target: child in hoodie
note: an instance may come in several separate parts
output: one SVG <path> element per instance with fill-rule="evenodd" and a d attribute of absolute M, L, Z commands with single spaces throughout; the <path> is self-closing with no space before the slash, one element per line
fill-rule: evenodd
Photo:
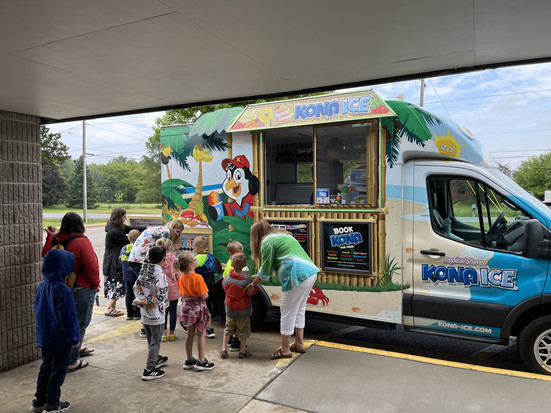
<path fill-rule="evenodd" d="M 165 317 L 165 311 L 168 306 L 167 294 L 168 292 L 168 285 L 166 277 L 161 269 L 165 261 L 166 251 L 163 247 L 155 246 L 150 248 L 146 259 L 143 263 L 137 280 L 134 286 L 135 299 L 133 305 L 139 306 L 141 310 L 141 318 L 148 342 L 148 356 L 145 369 L 142 375 L 142 380 L 153 380 L 163 377 L 166 373 L 159 368 L 167 364 L 168 357 L 159 355 L 161 343 L 161 339 Z"/>
<path fill-rule="evenodd" d="M 75 259 L 74 255 L 66 250 L 56 249 L 48 252 L 43 259 L 42 272 L 45 280 L 38 286 L 35 295 L 34 307 L 37 323 L 37 343 L 42 351 L 42 362 L 38 376 L 35 396 L 30 410 L 34 412 L 51 411 L 68 411 L 70 402 L 60 402 L 60 389 L 65 379 L 69 362 L 69 357 L 71 348 L 80 344 L 80 329 L 74 302 L 74 296 L 72 290 L 64 283 L 65 279 L 73 270 Z"/>
<path fill-rule="evenodd" d="M 245 342 L 251 335 L 250 317 L 252 309 L 252 299 L 246 287 L 252 282 L 252 278 L 240 272 L 246 265 L 246 256 L 242 253 L 237 253 L 232 255 L 232 262 L 233 268 L 224 279 L 223 283 L 223 287 L 226 294 L 225 301 L 226 320 L 224 334 L 220 356 L 222 358 L 227 358 L 228 339 L 234 334 L 238 334 L 240 339 L 239 359 L 243 359 L 251 355 Z M 258 290 L 255 288 L 253 294 Z"/>

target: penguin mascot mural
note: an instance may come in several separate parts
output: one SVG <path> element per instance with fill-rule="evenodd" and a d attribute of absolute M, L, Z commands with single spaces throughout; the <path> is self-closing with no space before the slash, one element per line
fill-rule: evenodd
<path fill-rule="evenodd" d="M 221 164 L 226 173 L 222 186 L 223 191 L 232 201 L 228 203 L 221 203 L 219 194 L 214 192 L 209 196 L 209 213 L 214 220 L 220 220 L 222 216 L 238 216 L 245 219 L 247 215 L 253 218 L 253 214 L 251 208 L 253 205 L 253 196 L 258 193 L 259 187 L 259 179 L 251 173 L 249 161 L 245 155 L 239 155 L 231 159 L 227 158 L 222 161 Z"/>

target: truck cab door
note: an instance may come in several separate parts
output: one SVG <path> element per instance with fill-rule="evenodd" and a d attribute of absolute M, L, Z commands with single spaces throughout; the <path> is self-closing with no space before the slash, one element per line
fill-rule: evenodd
<path fill-rule="evenodd" d="M 501 333 L 505 320 L 515 306 L 528 300 L 540 300 L 547 276 L 547 259 L 522 257 L 525 224 L 532 216 L 516 204 L 513 198 L 505 189 L 475 167 L 459 163 L 423 162 L 415 161 L 410 166 L 416 188 L 412 192 L 415 204 L 425 205 L 426 214 L 413 215 L 413 227 L 411 260 L 412 292 L 404 295 L 405 311 L 410 311 L 410 323 L 416 328 L 435 330 L 445 333 L 475 335 L 494 339 L 505 338 L 509 332 Z"/>

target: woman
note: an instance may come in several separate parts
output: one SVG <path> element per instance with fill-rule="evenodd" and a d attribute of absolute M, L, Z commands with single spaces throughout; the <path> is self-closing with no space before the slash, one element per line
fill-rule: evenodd
<path fill-rule="evenodd" d="M 84 235 L 85 229 L 82 218 L 76 212 L 67 212 L 62 220 L 59 234 L 55 227 L 51 226 L 45 229 L 47 236 L 42 252 L 43 258 L 54 245 L 61 244 L 68 251 L 75 255 L 75 264 L 73 270 L 77 277 L 73 289 L 76 311 L 80 329 L 80 342 L 78 346 L 71 349 L 68 373 L 87 367 L 88 363 L 79 359 L 80 357 L 90 355 L 95 349 L 82 347 L 86 330 L 91 320 L 95 296 L 100 284 L 98 260 L 91 243 Z"/>
<path fill-rule="evenodd" d="M 127 216 L 125 208 L 116 207 L 113 210 L 105 228 L 106 235 L 105 240 L 105 249 L 103 261 L 104 289 L 105 297 L 109 299 L 108 304 L 104 315 L 116 317 L 123 315 L 124 313 L 116 308 L 116 302 L 120 297 L 125 295 L 125 285 L 122 278 L 122 267 L 119 258 L 121 248 L 129 243 L 127 235 L 134 228 L 125 224 Z"/>
<path fill-rule="evenodd" d="M 292 352 L 304 353 L 306 350 L 304 344 L 304 333 L 306 302 L 310 292 L 317 278 L 319 271 L 297 240 L 286 231 L 274 228 L 266 220 L 261 220 L 252 225 L 250 233 L 250 241 L 252 256 L 260 265 L 260 269 L 253 281 L 248 287 L 251 295 L 255 286 L 264 281 L 268 281 L 274 271 L 278 275 L 282 288 L 282 294 L 280 306 L 281 318 L 280 323 L 281 347 L 271 355 L 271 359 L 292 358 Z M 295 341 L 291 345 L 291 335 L 295 332 Z"/>

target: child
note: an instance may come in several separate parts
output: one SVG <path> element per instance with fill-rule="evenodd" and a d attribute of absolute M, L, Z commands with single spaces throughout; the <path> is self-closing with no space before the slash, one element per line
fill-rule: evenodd
<path fill-rule="evenodd" d="M 168 285 L 168 294 L 169 306 L 165 314 L 164 328 L 161 342 L 174 341 L 177 337 L 175 334 L 178 301 L 180 297 L 178 286 L 178 279 L 173 273 L 172 269 L 173 263 L 177 256 L 171 252 L 173 249 L 173 244 L 171 240 L 166 238 L 162 238 L 156 241 L 156 245 L 162 247 L 168 252 L 166 255 L 164 264 L 162 265 L 162 269 L 167 279 Z M 167 339 L 167 319 L 170 314 L 170 333 Z"/>
<path fill-rule="evenodd" d="M 128 262 L 128 257 L 136 240 L 140 234 L 140 230 L 135 229 L 128 232 L 128 239 L 130 243 L 122 247 L 119 256 L 119 262 L 121 263 L 122 269 L 123 280 L 125 284 L 125 300 L 127 312 L 127 316 L 126 320 L 141 319 L 139 308 L 132 305 L 135 295 L 134 297 L 133 287 L 137 277 L 134 272 L 130 269 Z"/>
<path fill-rule="evenodd" d="M 37 288 L 35 296 L 34 307 L 37 323 L 37 344 L 42 350 L 42 362 L 38 376 L 35 398 L 32 402 L 31 411 L 36 412 L 48 411 L 66 412 L 70 406 L 70 402 L 60 402 L 60 389 L 65 379 L 69 363 L 70 349 L 79 345 L 79 339 L 80 329 L 76 312 L 73 293 L 69 287 L 64 284 L 65 277 L 73 271 L 76 256 L 65 250 L 56 249 L 48 252 L 44 257 L 42 269 L 44 280 Z"/>
<path fill-rule="evenodd" d="M 148 258 L 144 261 L 134 288 L 134 292 L 136 297 L 133 304 L 141 308 L 141 317 L 143 326 L 145 330 L 148 343 L 148 356 L 146 366 L 142 376 L 142 380 L 153 380 L 163 377 L 166 373 L 159 368 L 167 364 L 168 357 L 159 355 L 162 333 L 165 316 L 165 310 L 168 305 L 167 295 L 168 291 L 168 285 L 166 277 L 163 273 L 162 266 L 165 261 L 166 252 L 164 248 L 159 246 L 154 246 L 149 249 Z"/>
<path fill-rule="evenodd" d="M 235 253 L 232 258 L 234 270 L 231 270 L 226 278 L 224 278 L 223 285 L 226 295 L 225 301 L 226 319 L 222 350 L 220 353 L 221 358 L 227 358 L 228 337 L 238 332 L 241 339 L 239 357 L 240 359 L 249 357 L 251 355 L 245 342 L 251 333 L 250 320 L 250 316 L 252 308 L 252 301 L 246 287 L 253 281 L 250 277 L 239 272 L 246 266 L 246 256 L 242 253 Z M 256 293 L 256 287 L 254 293 Z"/>
<path fill-rule="evenodd" d="M 203 278 L 195 272 L 197 265 L 197 260 L 191 252 L 182 252 L 174 263 L 173 272 L 183 272 L 178 280 L 178 285 L 182 299 L 180 318 L 181 324 L 187 322 L 188 333 L 185 342 L 187 357 L 183 367 L 186 370 L 194 368 L 201 371 L 206 370 L 212 370 L 214 367 L 214 363 L 210 363 L 205 356 L 205 338 L 206 328 L 210 319 L 210 315 L 205 301 L 208 297 L 208 288 Z M 198 340 L 197 345 L 199 360 L 195 359 L 192 354 L 193 342 L 196 328 L 197 330 Z"/>
<path fill-rule="evenodd" d="M 205 335 L 209 338 L 215 338 L 215 332 L 211 325 L 211 318 L 210 314 L 212 314 L 214 302 L 213 302 L 215 283 L 215 275 L 217 271 L 216 261 L 213 255 L 207 252 L 208 240 L 206 236 L 198 236 L 193 241 L 193 248 L 196 254 L 197 264 L 198 265 L 195 272 L 203 276 L 204 281 L 208 288 L 208 297 L 206 301 L 206 304 L 209 311 L 209 320 Z"/>
<path fill-rule="evenodd" d="M 233 240 L 229 242 L 227 246 L 227 250 L 229 257 L 224 270 L 223 274 L 223 278 L 225 278 L 233 268 L 232 265 L 232 256 L 237 253 L 243 253 L 244 249 L 242 244 L 238 241 Z M 238 335 L 234 333 L 229 339 L 228 344 L 230 347 L 230 351 L 240 351 L 241 346 Z M 245 265 L 241 271 L 244 275 L 248 275 L 248 269 Z"/>

